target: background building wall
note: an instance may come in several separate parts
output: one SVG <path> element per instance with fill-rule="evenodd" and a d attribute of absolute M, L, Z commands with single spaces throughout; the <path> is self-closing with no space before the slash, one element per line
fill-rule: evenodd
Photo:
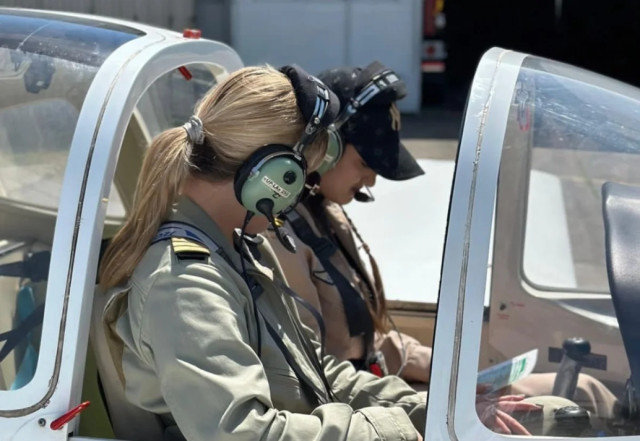
<path fill-rule="evenodd" d="M 374 60 L 378 60 L 395 71 L 407 85 L 407 96 L 398 103 L 398 108 L 404 113 L 416 113 L 421 110 L 422 0 L 232 0 L 231 5 L 231 45 L 247 64 L 269 63 L 276 66 L 297 63 L 310 73 L 316 74 L 328 68 L 342 66 L 365 66 Z"/>
<path fill-rule="evenodd" d="M 236 50 L 246 65 L 268 63 L 275 66 L 296 63 L 315 75 L 325 69 L 342 65 L 363 66 L 377 59 L 397 72 L 407 85 L 408 96 L 397 104 L 402 112 L 417 113 L 421 106 L 421 76 L 420 59 L 422 39 L 422 0 L 111 0 L 0 0 L 0 6 L 7 6 L 68 11 L 120 18 L 180 31 L 186 28 L 195 27 L 201 30 L 203 37 L 227 43 Z"/>

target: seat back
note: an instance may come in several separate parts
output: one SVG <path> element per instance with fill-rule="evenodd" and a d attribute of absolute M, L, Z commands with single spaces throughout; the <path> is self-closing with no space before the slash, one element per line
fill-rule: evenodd
<path fill-rule="evenodd" d="M 117 438 L 132 441 L 155 441 L 163 439 L 164 425 L 158 415 L 146 411 L 128 401 L 124 392 L 124 386 L 121 381 L 112 358 L 103 324 L 102 315 L 108 299 L 104 293 L 98 291 L 94 294 L 90 332 L 90 339 L 94 352 L 96 364 L 103 389 L 104 397 L 114 433 Z"/>
<path fill-rule="evenodd" d="M 46 292 L 46 283 L 50 259 L 50 248 L 44 244 L 34 242 L 30 243 L 17 243 L 12 246 L 8 246 L 6 252 L 0 256 L 0 390 L 16 390 L 26 385 L 34 376 L 37 364 Z"/>
<path fill-rule="evenodd" d="M 603 212 L 605 232 L 605 256 L 611 295 L 619 326 L 620 331 L 629 362 L 631 374 L 631 380 L 636 390 L 640 387 L 640 326 L 638 326 L 638 317 L 640 313 L 640 187 L 631 186 L 610 182 L 606 182 L 602 187 Z"/>

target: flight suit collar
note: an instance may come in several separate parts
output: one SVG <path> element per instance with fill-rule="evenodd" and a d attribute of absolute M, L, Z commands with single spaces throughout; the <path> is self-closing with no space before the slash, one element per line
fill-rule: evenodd
<path fill-rule="evenodd" d="M 186 196 L 180 196 L 169 217 L 168 221 L 184 222 L 192 225 L 196 227 L 206 234 L 216 245 L 222 249 L 225 258 L 227 258 L 237 271 L 241 268 L 240 255 L 219 228 L 218 226 L 202 208 L 192 200 Z M 258 261 L 251 256 L 250 261 L 254 268 L 271 279 L 274 277 L 273 272 L 270 268 L 264 266 Z M 248 272 L 250 273 L 255 270 L 248 264 Z M 260 238 L 260 243 L 262 243 L 262 238 Z"/>
<path fill-rule="evenodd" d="M 183 222 L 193 225 L 203 232 L 217 245 L 236 268 L 240 268 L 240 262 L 239 255 L 215 222 L 211 218 L 201 207 L 185 195 L 179 197 L 172 211 L 169 216 L 169 221 Z"/>

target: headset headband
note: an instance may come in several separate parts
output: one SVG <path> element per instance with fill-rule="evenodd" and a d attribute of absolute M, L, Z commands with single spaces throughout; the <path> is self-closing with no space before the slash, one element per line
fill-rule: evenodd
<path fill-rule="evenodd" d="M 282 66 L 279 70 L 289 78 L 293 87 L 296 98 L 297 104 L 306 122 L 306 125 L 301 137 L 292 148 L 296 154 L 302 155 L 304 149 L 313 139 L 320 128 L 327 127 L 332 123 L 339 112 L 339 101 L 336 95 L 321 81 L 295 64 Z"/>
<path fill-rule="evenodd" d="M 293 147 L 294 152 L 301 154 L 306 146 L 313 138 L 318 129 L 324 126 L 323 121 L 329 107 L 330 99 L 329 91 L 326 85 L 313 76 L 308 77 L 315 83 L 316 89 L 316 99 L 313 112 L 304 130 L 302 137 Z"/>
<path fill-rule="evenodd" d="M 363 106 L 381 92 L 390 87 L 394 84 L 401 81 L 392 69 L 386 69 L 375 75 L 361 90 L 358 95 L 350 99 L 349 102 L 338 116 L 333 125 L 338 130 L 345 122 Z"/>

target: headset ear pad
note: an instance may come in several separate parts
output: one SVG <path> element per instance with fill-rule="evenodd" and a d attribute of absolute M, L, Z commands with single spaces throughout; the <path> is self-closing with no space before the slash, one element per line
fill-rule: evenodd
<path fill-rule="evenodd" d="M 342 137 L 338 130 L 334 129 L 330 129 L 328 132 L 328 140 L 327 149 L 322 163 L 316 170 L 319 175 L 322 175 L 334 167 L 338 162 L 342 156 L 344 147 Z"/>
<path fill-rule="evenodd" d="M 303 189 L 306 177 L 306 164 L 303 157 L 296 155 L 289 147 L 282 145 L 267 145 L 256 150 L 243 164 L 236 173 L 234 180 L 234 187 L 236 198 L 246 209 L 255 213 L 260 213 L 256 206 L 261 199 L 267 199 L 273 202 L 273 214 L 275 215 L 296 204 Z"/>

